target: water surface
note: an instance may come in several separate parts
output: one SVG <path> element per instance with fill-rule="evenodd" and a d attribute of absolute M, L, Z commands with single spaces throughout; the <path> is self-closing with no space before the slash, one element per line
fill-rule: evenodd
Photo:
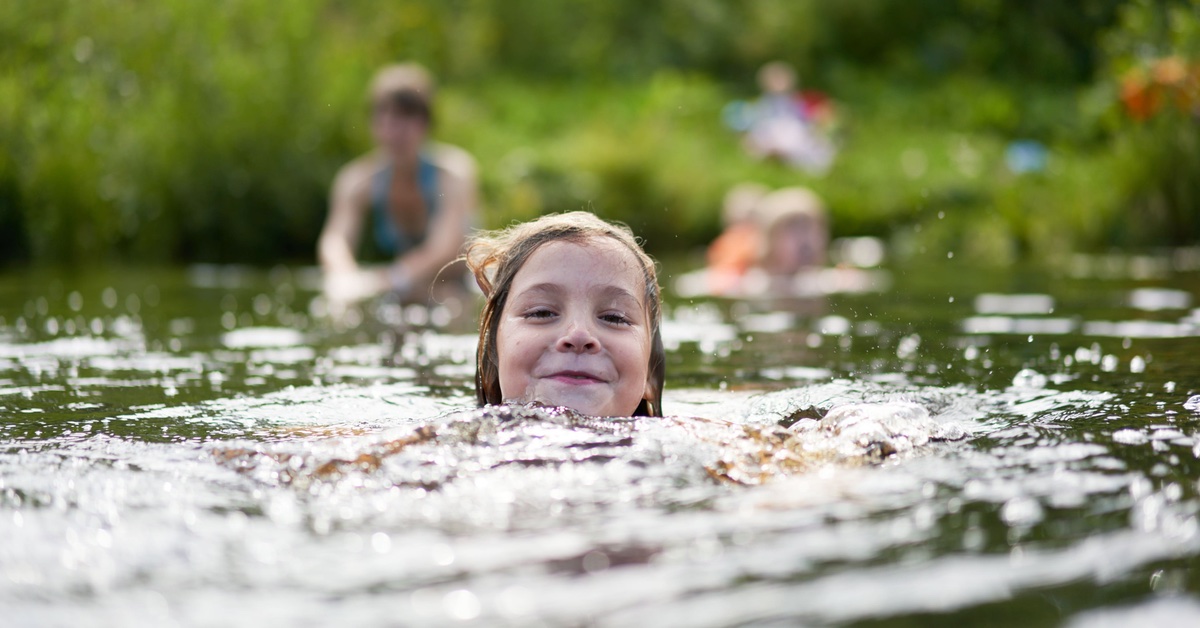
<path fill-rule="evenodd" d="M 311 269 L 212 267 L 153 271 L 9 272 L 0 278 L 0 602 L 13 625 L 444 625 L 458 621 L 500 625 L 1054 625 L 1187 624 L 1199 621 L 1200 486 L 1200 277 L 1186 252 L 1147 258 L 1079 258 L 1069 269 L 978 273 L 954 266 L 893 268 L 887 291 L 769 302 L 671 298 L 664 333 L 669 359 L 665 419 L 593 419 L 551 409 L 475 410 L 473 399 L 473 303 L 449 303 L 430 309 L 374 303 L 332 321 L 312 290 Z"/>

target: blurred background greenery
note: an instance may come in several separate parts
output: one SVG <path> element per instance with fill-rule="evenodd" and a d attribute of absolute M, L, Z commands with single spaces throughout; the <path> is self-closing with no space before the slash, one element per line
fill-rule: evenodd
<path fill-rule="evenodd" d="M 0 263 L 311 261 L 332 175 L 341 164 L 369 147 L 364 96 L 368 78 L 379 65 L 408 58 L 427 64 L 441 80 L 435 135 L 470 150 L 480 162 L 486 227 L 549 212 L 585 208 L 630 223 L 656 254 L 693 250 L 718 233 L 721 195 L 737 181 L 810 185 L 829 201 L 836 235 L 880 235 L 892 240 L 899 255 L 959 256 L 997 264 L 1116 247 L 1153 247 L 1200 241 L 1199 0 L 691 0 L 564 0 L 293 0 L 283 3 L 266 0 L 18 0 L 0 4 Z M 831 172 L 819 178 L 747 157 L 720 115 L 727 102 L 756 96 L 756 68 L 776 58 L 796 66 L 803 87 L 828 93 L 838 107 L 840 154 Z M 1010 142 L 1028 139 L 1048 147 L 1046 169 L 1017 175 L 1004 165 Z"/>

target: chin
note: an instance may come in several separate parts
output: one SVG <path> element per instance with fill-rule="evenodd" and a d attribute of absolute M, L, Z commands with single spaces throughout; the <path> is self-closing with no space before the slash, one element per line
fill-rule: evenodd
<path fill-rule="evenodd" d="M 539 401 L 548 405 L 563 406 L 585 415 L 596 416 L 616 416 L 620 414 L 611 411 L 612 405 L 611 400 L 602 398 L 602 395 L 589 394 L 582 391 L 556 391 L 552 394 L 544 395 Z"/>

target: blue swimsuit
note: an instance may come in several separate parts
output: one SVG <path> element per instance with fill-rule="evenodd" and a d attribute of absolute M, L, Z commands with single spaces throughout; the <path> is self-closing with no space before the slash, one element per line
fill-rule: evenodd
<path fill-rule="evenodd" d="M 426 233 L 412 234 L 405 233 L 392 220 L 388 205 L 393 173 L 393 168 L 390 162 L 371 178 L 371 206 L 374 219 L 374 230 L 376 242 L 381 251 L 387 255 L 394 256 L 407 252 L 417 246 L 425 239 Z M 419 159 L 417 176 L 419 189 L 427 211 L 427 226 L 438 209 L 437 195 L 438 167 L 423 155 Z"/>

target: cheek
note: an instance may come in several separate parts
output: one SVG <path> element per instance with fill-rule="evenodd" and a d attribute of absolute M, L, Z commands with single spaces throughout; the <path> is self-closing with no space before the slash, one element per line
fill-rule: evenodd
<path fill-rule="evenodd" d="M 648 373 L 650 354 L 650 339 L 643 337 L 629 339 L 622 344 L 620 361 L 623 369 L 630 374 L 630 379 L 637 381 L 643 380 Z"/>
<path fill-rule="evenodd" d="M 502 322 L 498 329 L 496 342 L 498 377 L 502 393 L 507 397 L 513 390 L 524 387 L 524 383 L 527 378 L 526 372 L 529 361 L 521 333 L 510 329 Z"/>

